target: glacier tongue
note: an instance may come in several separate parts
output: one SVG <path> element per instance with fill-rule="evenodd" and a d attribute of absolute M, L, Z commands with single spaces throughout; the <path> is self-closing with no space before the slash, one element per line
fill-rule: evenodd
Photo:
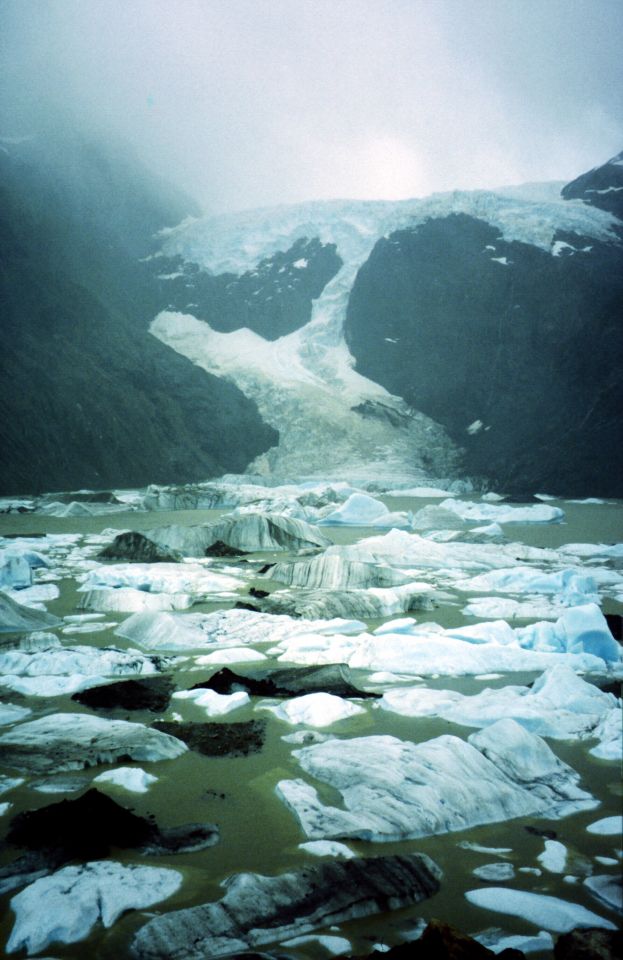
<path fill-rule="evenodd" d="M 543 199 L 529 200 L 482 191 L 456 192 L 415 201 L 324 201 L 190 220 L 162 233 L 163 253 L 170 257 L 180 256 L 213 274 L 253 272 L 262 259 L 291 248 L 298 239 L 318 237 L 322 243 L 335 244 L 343 265 L 314 302 L 311 320 L 303 327 L 270 343 L 247 328 L 222 334 L 191 315 L 164 311 L 157 316 L 149 329 L 154 336 L 211 373 L 233 380 L 257 404 L 263 419 L 280 432 L 279 445 L 258 458 L 248 469 L 259 474 L 276 476 L 309 475 L 393 478 L 409 481 L 430 474 L 453 475 L 459 454 L 441 427 L 357 372 L 342 333 L 349 296 L 359 268 L 366 262 L 377 240 L 391 232 L 455 212 L 467 213 L 496 225 L 505 239 L 518 239 L 550 250 L 557 227 L 609 240 L 612 216 L 579 202 Z"/>

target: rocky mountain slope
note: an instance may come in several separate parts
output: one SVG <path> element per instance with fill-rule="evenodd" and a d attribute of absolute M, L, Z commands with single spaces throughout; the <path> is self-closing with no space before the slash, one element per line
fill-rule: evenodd
<path fill-rule="evenodd" d="M 142 259 L 151 252 L 154 232 L 194 211 L 193 203 L 156 179 L 116 143 L 105 146 L 83 139 L 65 128 L 49 127 L 32 136 L 0 139 L 0 280 L 2 312 L 0 331 L 0 398 L 3 414 L 0 430 L 3 454 L 0 493 L 18 493 L 85 486 L 97 488 L 197 479 L 244 468 L 252 458 L 275 442 L 277 435 L 261 421 L 256 408 L 235 386 L 210 376 L 148 335 L 147 322 L 161 306 L 159 285 Z"/>
<path fill-rule="evenodd" d="M 225 471 L 249 471 L 274 479 L 297 477 L 388 480 L 394 485 L 432 477 L 472 476 L 518 495 L 543 490 L 561 495 L 621 496 L 620 410 L 623 402 L 623 341 L 618 330 L 623 296 L 623 162 L 620 156 L 567 184 L 540 184 L 489 192 L 457 192 L 401 202 L 327 201 L 201 218 L 191 204 L 146 172 L 117 145 L 95 146 L 66 133 L 0 143 L 3 211 L 0 232 L 3 265 L 2 390 L 5 463 L 2 492 L 199 480 Z"/>

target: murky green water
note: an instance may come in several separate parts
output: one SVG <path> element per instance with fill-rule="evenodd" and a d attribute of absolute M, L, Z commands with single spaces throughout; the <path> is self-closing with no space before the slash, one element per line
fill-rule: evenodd
<path fill-rule="evenodd" d="M 219 825 L 221 841 L 205 852 L 146 859 L 124 850 L 112 855 L 122 862 L 170 866 L 184 872 L 184 885 L 165 905 L 166 911 L 220 898 L 220 882 L 233 873 L 248 870 L 272 875 L 309 861 L 309 856 L 297 848 L 305 839 L 294 817 L 273 793 L 279 779 L 300 776 L 301 771 L 281 737 L 295 729 L 250 705 L 224 718 L 228 723 L 263 717 L 267 719 L 267 740 L 262 752 L 242 758 L 208 758 L 191 751 L 176 760 L 142 765 L 159 779 L 145 795 L 132 794 L 107 784 L 108 794 L 141 815 L 153 814 L 161 827 L 209 820 Z M 543 839 L 525 830 L 528 825 L 553 830 L 569 850 L 568 874 L 581 877 L 587 868 L 596 873 L 613 871 L 594 862 L 595 856 L 612 856 L 619 839 L 588 835 L 586 825 L 597 819 L 621 813 L 620 771 L 616 765 L 589 756 L 590 741 L 577 744 L 549 741 L 556 754 L 581 773 L 583 787 L 600 800 L 599 808 L 556 822 L 531 818 L 476 828 L 468 831 L 402 843 L 379 844 L 354 842 L 348 844 L 362 856 L 417 851 L 429 854 L 445 871 L 440 893 L 425 903 L 393 914 L 341 925 L 340 932 L 352 941 L 353 953 L 368 953 L 376 942 L 395 943 L 421 918 L 439 917 L 472 934 L 491 925 L 526 935 L 537 932 L 531 924 L 470 905 L 463 892 L 482 886 L 470 871 L 483 864 L 504 858 L 461 849 L 456 845 L 465 838 L 488 847 L 512 847 L 508 860 L 517 867 L 538 867 L 537 857 L 543 850 Z M 508 537 L 534 546 L 555 547 L 568 542 L 615 542 L 623 539 L 623 505 L 563 504 L 567 522 L 559 524 L 506 526 Z M 58 519 L 24 514 L 0 515 L 0 535 L 30 535 L 38 533 L 98 533 L 107 528 L 142 530 L 171 523 L 195 524 L 225 514 L 226 510 L 116 515 L 112 517 Z M 448 732 L 465 738 L 473 731 L 436 718 L 409 719 L 373 708 L 368 701 L 365 714 L 334 724 L 330 733 L 346 737 L 385 732 L 417 743 Z M 132 931 L 145 921 L 142 913 L 129 913 L 108 932 L 98 928 L 88 940 L 70 947 L 52 946 L 46 952 L 56 957 L 124 958 Z M 579 903 L 603 916 L 614 917 L 611 911 L 592 897 L 580 883 L 569 884 L 560 876 L 543 871 L 542 876 L 519 872 L 509 886 L 557 896 Z M 62 794 L 43 794 L 26 786 L 3 797 L 14 805 L 2 822 L 5 828 L 14 814 L 62 799 Z M 474 693 L 486 686 L 529 682 L 535 675 L 521 674 L 486 682 L 470 678 L 438 678 L 429 684 Z M 109 628 L 99 633 L 64 637 L 67 643 L 126 646 L 112 631 L 126 614 L 106 616 Z M 76 582 L 69 578 L 60 582 L 61 596 L 46 607 L 60 617 L 77 612 Z M 460 606 L 446 606 L 416 618 L 452 626 L 465 622 Z M 66 697 L 35 701 L 36 715 L 61 711 L 90 712 Z M 363 528 L 323 528 L 336 543 L 349 543 L 380 532 Z M 12 925 L 9 894 L 0 900 L 0 943 L 5 943 Z M 211 675 L 215 667 L 193 672 L 178 671 L 176 682 L 181 689 Z M 387 498 L 389 509 L 417 509 L 435 501 Z M 149 713 L 110 711 L 105 715 L 149 723 L 155 718 Z M 294 956 L 325 958 L 325 950 L 312 944 L 289 952 Z M 184 701 L 184 719 L 206 720 L 203 710 Z M 99 769 L 71 773 L 87 787 Z M 623 612 L 621 605 L 609 600 L 604 605 L 605 612 Z M 248 559 L 270 561 L 284 555 L 261 554 Z M 193 612 L 232 604 L 195 605 Z M 173 701 L 167 717 L 180 708 L 180 701 Z M 5 849 L 1 857 L 4 863 L 13 855 Z M 357 679 L 365 683 L 365 671 Z"/>

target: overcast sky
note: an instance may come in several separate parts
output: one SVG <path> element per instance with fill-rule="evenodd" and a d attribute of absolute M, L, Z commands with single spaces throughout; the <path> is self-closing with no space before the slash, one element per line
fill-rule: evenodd
<path fill-rule="evenodd" d="M 128 137 L 147 164 L 184 188 L 210 212 L 311 199 L 345 197 L 398 199 L 457 188 L 487 187 L 536 180 L 570 179 L 623 149 L 623 0 L 0 0 L 0 27 L 5 95 L 10 97 L 13 84 L 36 100 L 66 103 L 76 115 Z"/>

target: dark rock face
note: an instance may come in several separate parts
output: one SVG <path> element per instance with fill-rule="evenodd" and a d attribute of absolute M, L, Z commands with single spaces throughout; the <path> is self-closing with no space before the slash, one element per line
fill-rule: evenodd
<path fill-rule="evenodd" d="M 465 451 L 464 468 L 467 473 L 488 476 L 500 489 L 521 494 L 543 488 L 562 495 L 620 496 L 623 459 L 620 410 L 623 406 L 623 340 L 619 333 L 623 305 L 623 243 L 606 243 L 559 232 L 554 239 L 569 244 L 556 256 L 529 244 L 503 241 L 496 227 L 467 215 L 457 214 L 427 221 L 416 228 L 399 231 L 378 242 L 356 278 L 348 308 L 345 333 L 358 370 L 440 422 Z"/>
<path fill-rule="evenodd" d="M 233 558 L 244 556 L 249 552 L 232 547 L 220 540 L 218 540 L 205 549 L 205 556 L 208 557 Z"/>
<path fill-rule="evenodd" d="M 368 692 L 357 688 L 352 682 L 347 664 L 331 664 L 327 665 L 278 670 L 252 677 L 238 674 L 228 668 L 221 669 L 208 680 L 195 684 L 191 689 L 210 688 L 221 694 L 231 694 L 242 689 L 252 695 L 271 697 L 289 697 L 318 692 L 325 692 L 346 698 L 378 698 L 380 694 Z"/>
<path fill-rule="evenodd" d="M 265 738 L 266 721 L 251 720 L 239 723 L 207 723 L 156 721 L 152 726 L 159 731 L 169 734 L 186 743 L 191 749 L 208 756 L 245 756 L 262 750 Z"/>
<path fill-rule="evenodd" d="M 262 260 L 254 270 L 238 276 L 234 274 L 209 275 L 194 263 L 185 263 L 179 259 L 158 258 L 157 265 L 159 275 L 180 275 L 171 280 L 161 280 L 163 294 L 172 309 L 190 312 L 199 319 L 207 321 L 214 330 L 230 332 L 246 327 L 271 341 L 299 329 L 311 319 L 312 300 L 317 298 L 342 265 L 334 244 L 323 244 L 317 239 L 301 238 L 289 249 Z"/>
<path fill-rule="evenodd" d="M 325 862 L 273 877 L 250 874 L 236 875 L 228 881 L 226 893 L 220 901 L 155 917 L 139 930 L 131 946 L 131 955 L 142 960 L 163 960 L 174 956 L 178 960 L 195 960 L 244 952 L 245 947 L 253 948 L 356 917 L 369 916 L 419 902 L 436 893 L 439 888 L 440 871 L 427 856 L 412 855 Z"/>
<path fill-rule="evenodd" d="M 605 930 L 598 928 L 586 928 L 584 929 L 577 929 L 558 937 L 554 947 L 554 960 L 616 960 L 623 955 L 623 932 Z"/>
<path fill-rule="evenodd" d="M 96 687 L 92 687 L 73 695 L 72 699 L 92 708 L 101 709 L 146 710 L 154 712 L 160 712 L 167 709 L 175 686 L 172 677 L 158 676 L 119 681 Z"/>
<path fill-rule="evenodd" d="M 623 221 L 623 151 L 604 164 L 582 175 L 564 187 L 560 194 L 566 199 L 580 199 L 589 204 L 598 207 L 611 213 Z"/>
<path fill-rule="evenodd" d="M 204 479 L 228 471 L 242 472 L 251 459 L 277 442 L 277 433 L 263 423 L 255 406 L 236 387 L 203 371 L 150 336 L 146 326 L 167 304 L 149 263 L 140 262 L 152 252 L 152 237 L 159 228 L 177 222 L 194 209 L 192 203 L 153 177 L 120 147 L 89 142 L 53 121 L 39 135 L 0 154 L 0 258 L 3 264 L 0 282 L 3 316 L 0 334 L 0 402 L 4 411 L 0 432 L 4 460 L 0 490 L 2 494 L 140 485 Z"/>
<path fill-rule="evenodd" d="M 6 838 L 8 843 L 32 850 L 60 849 L 65 859 L 98 859 L 108 856 L 112 847 L 135 848 L 155 839 L 158 833 L 157 829 L 150 821 L 136 815 L 96 789 L 91 789 L 75 800 L 63 800 L 31 812 L 20 813 L 12 821 Z"/>
<path fill-rule="evenodd" d="M 28 853 L 0 868 L 0 894 L 47 874 L 70 860 L 87 861 L 101 859 L 110 855 L 113 848 L 134 849 L 143 855 L 156 856 L 200 851 L 217 843 L 219 838 L 218 828 L 213 824 L 187 824 L 162 830 L 152 820 L 138 816 L 93 787 L 77 799 L 61 801 L 36 810 L 22 813 L 12 819 L 6 839 L 7 844 L 28 849 Z"/>
<path fill-rule="evenodd" d="M 120 560 L 151 563 L 156 562 L 177 562 L 182 556 L 174 551 L 163 549 L 140 532 L 130 531 L 117 535 L 113 542 L 102 550 L 98 555 L 98 559 Z"/>

